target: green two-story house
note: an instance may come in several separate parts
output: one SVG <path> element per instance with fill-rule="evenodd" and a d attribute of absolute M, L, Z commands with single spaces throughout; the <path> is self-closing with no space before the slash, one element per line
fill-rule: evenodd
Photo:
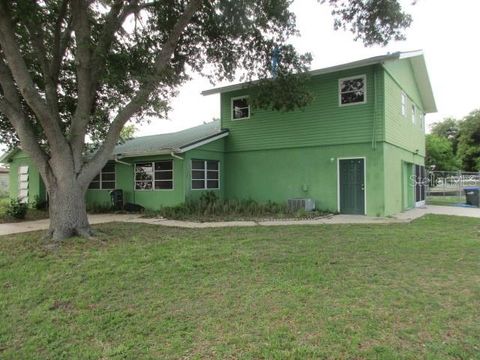
<path fill-rule="evenodd" d="M 255 84 L 240 84 L 203 91 L 204 95 L 220 94 L 221 120 L 175 133 L 140 137 L 117 146 L 111 160 L 92 183 L 87 193 L 87 203 L 109 203 L 109 192 L 113 189 L 123 189 L 124 201 L 154 209 L 181 203 L 206 191 L 213 191 L 224 199 L 253 199 L 259 202 L 273 201 L 281 203 L 293 198 L 312 199 L 317 208 L 349 214 L 363 214 L 371 216 L 386 216 L 424 204 L 425 114 L 437 111 L 422 51 L 394 53 L 310 72 L 308 87 L 314 100 L 303 109 L 291 112 L 278 112 L 253 108 L 251 104 L 255 94 Z M 3 156 L 3 161 L 10 163 L 10 192 L 12 197 L 18 197 L 30 202 L 47 196 L 38 173 L 21 149 L 14 149 Z"/>

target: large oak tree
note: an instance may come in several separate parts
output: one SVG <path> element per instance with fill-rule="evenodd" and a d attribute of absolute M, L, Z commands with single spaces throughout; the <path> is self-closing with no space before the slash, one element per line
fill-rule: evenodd
<path fill-rule="evenodd" d="M 296 74 L 306 71 L 310 58 L 308 54 L 299 54 L 287 40 L 297 33 L 294 14 L 290 10 L 291 0 L 0 0 L 0 136 L 13 145 L 19 144 L 32 159 L 39 171 L 48 191 L 50 203 L 50 234 L 55 240 L 74 235 L 91 235 L 91 230 L 86 216 L 85 193 L 89 184 L 109 159 L 127 120 L 138 121 L 150 113 L 160 118 L 166 115 L 169 100 L 192 73 L 202 73 L 213 81 L 234 79 L 239 72 L 248 79 L 259 78 L 272 96 L 261 96 L 257 105 L 279 110 L 289 110 L 305 105 L 309 98 Z M 403 38 L 402 30 L 410 24 L 411 17 L 404 13 L 397 0 L 321 0 L 321 4 L 331 7 L 336 27 L 353 31 L 355 39 L 370 45 Z M 278 55 L 275 80 L 269 80 L 272 52 Z M 97 145 L 93 149 L 86 139 L 93 139 Z"/>

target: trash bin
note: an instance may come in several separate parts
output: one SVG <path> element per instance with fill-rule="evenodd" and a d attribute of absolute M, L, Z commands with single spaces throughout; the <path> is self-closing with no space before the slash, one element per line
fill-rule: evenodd
<path fill-rule="evenodd" d="M 113 209 L 118 210 L 122 210 L 123 208 L 123 190 L 121 189 L 115 189 L 110 192 L 111 200 L 111 202 Z"/>
<path fill-rule="evenodd" d="M 466 199 L 466 203 L 469 205 L 480 207 L 480 187 L 467 187 L 465 188 L 464 188 Z"/>

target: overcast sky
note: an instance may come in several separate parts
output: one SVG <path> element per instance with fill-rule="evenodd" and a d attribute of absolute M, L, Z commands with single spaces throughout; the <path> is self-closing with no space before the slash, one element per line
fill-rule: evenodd
<path fill-rule="evenodd" d="M 407 41 L 394 42 L 385 47 L 378 46 L 366 48 L 359 42 L 354 42 L 351 33 L 333 30 L 333 20 L 328 6 L 319 4 L 316 0 L 295 0 L 293 6 L 301 36 L 291 40 L 301 52 L 309 52 L 313 54 L 312 70 L 391 52 L 423 49 L 439 113 L 426 115 L 427 125 L 449 116 L 462 117 L 475 108 L 480 108 L 480 99 L 478 87 L 480 83 L 480 69 L 479 65 L 480 53 L 478 23 L 478 17 L 480 13 L 480 0 L 417 0 L 416 5 L 411 6 L 412 0 L 403 1 L 404 7 L 413 17 L 413 24 L 407 31 Z M 219 95 L 201 96 L 200 91 L 213 87 L 208 80 L 196 77 L 181 88 L 179 95 L 171 104 L 173 109 L 170 113 L 168 120 L 155 120 L 139 127 L 136 135 L 145 135 L 170 132 L 192 127 L 219 117 Z"/>

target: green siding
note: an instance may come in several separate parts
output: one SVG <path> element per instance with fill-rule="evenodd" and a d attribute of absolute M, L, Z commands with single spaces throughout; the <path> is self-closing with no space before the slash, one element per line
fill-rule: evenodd
<path fill-rule="evenodd" d="M 390 144 L 384 143 L 384 157 L 385 193 L 385 215 L 391 215 L 402 211 L 414 207 L 414 183 L 412 182 L 413 168 L 413 164 L 424 165 L 424 157 L 415 154 L 406 150 Z"/>
<path fill-rule="evenodd" d="M 226 153 L 225 160 L 227 166 L 225 192 L 227 198 L 236 199 L 254 199 L 261 202 L 272 201 L 284 203 L 290 198 L 303 197 L 313 198 L 316 202 L 317 209 L 337 210 L 337 158 L 366 157 L 366 170 L 367 214 L 371 216 L 379 216 L 384 213 L 383 192 L 384 186 L 382 146 L 373 151 L 371 143 L 361 144 L 315 147 Z"/>
<path fill-rule="evenodd" d="M 24 151 L 20 151 L 14 155 L 12 160 L 10 164 L 9 183 L 9 194 L 11 198 L 17 198 L 18 194 L 18 168 L 21 166 L 28 166 L 29 184 L 28 201 L 30 204 L 34 203 L 38 196 L 39 200 L 44 200 L 46 196 L 45 186 L 37 169 L 34 165 L 32 161 Z"/>
<path fill-rule="evenodd" d="M 250 119 L 242 120 L 231 120 L 231 98 L 244 95 L 256 95 L 251 91 L 238 91 L 221 94 L 221 114 L 222 128 L 230 129 L 230 135 L 226 140 L 226 152 L 288 148 L 312 146 L 365 143 L 383 139 L 383 127 L 381 123 L 381 118 L 383 110 L 383 100 L 382 96 L 375 97 L 375 87 L 379 94 L 383 94 L 383 73 L 380 67 L 372 66 L 317 76 L 309 80 L 308 87 L 314 97 L 313 102 L 303 109 L 292 112 L 281 112 L 258 109 L 252 109 Z M 338 82 L 340 78 L 364 74 L 367 76 L 367 103 L 347 106 L 339 106 L 339 95 Z M 380 118 L 375 122 L 375 112 Z"/>
<path fill-rule="evenodd" d="M 416 122 L 413 124 L 411 116 L 411 99 L 408 99 L 406 108 L 407 108 L 406 117 L 401 114 L 401 95 L 402 89 L 398 84 L 390 75 L 386 74 L 385 79 L 385 129 L 386 141 L 392 144 L 400 147 L 412 152 L 418 152 L 420 155 L 425 156 L 425 136 L 419 115 L 422 110 L 416 103 L 418 109 Z"/>
<path fill-rule="evenodd" d="M 424 108 L 423 104 L 421 100 L 421 96 L 416 82 L 414 73 L 409 59 L 400 60 L 387 62 L 384 65 L 385 70 L 389 75 L 393 79 L 394 79 L 407 95 L 415 104 L 422 109 Z"/>

